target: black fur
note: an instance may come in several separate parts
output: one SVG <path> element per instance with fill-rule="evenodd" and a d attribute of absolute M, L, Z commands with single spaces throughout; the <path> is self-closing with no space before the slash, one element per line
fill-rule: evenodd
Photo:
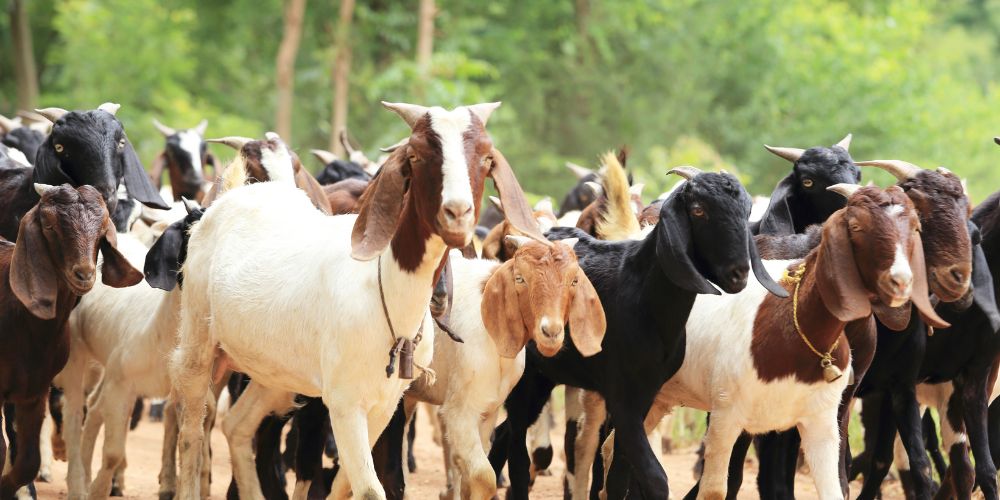
<path fill-rule="evenodd" d="M 371 181 L 371 176 L 358 164 L 348 160 L 343 160 L 337 159 L 325 165 L 322 171 L 316 176 L 316 180 L 322 185 L 329 185 L 347 179 L 357 179 L 367 181 Z"/>
<path fill-rule="evenodd" d="M 198 208 L 191 211 L 181 220 L 170 225 L 153 245 L 146 256 L 144 267 L 144 273 L 147 283 L 152 287 L 168 291 L 172 290 L 176 286 L 183 286 L 183 275 L 181 268 L 185 262 L 190 229 L 205 214 L 205 209 Z M 234 403 L 236 396 L 234 392 Z"/>
<path fill-rule="evenodd" d="M 3 145 L 20 150 L 29 161 L 34 158 L 39 147 L 45 139 L 45 135 L 40 132 L 29 127 L 19 127 L 4 135 L 0 141 Z"/>

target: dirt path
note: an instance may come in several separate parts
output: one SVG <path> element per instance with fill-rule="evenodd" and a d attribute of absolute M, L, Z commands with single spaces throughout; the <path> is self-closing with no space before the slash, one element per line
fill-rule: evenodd
<path fill-rule="evenodd" d="M 148 499 L 157 497 L 162 437 L 162 425 L 143 420 L 137 429 L 129 435 L 127 445 L 128 464 L 125 489 L 127 499 Z M 409 477 L 407 493 L 411 500 L 436 500 L 445 483 L 443 461 L 440 448 L 432 442 L 430 427 L 422 411 L 419 416 L 416 450 L 418 471 Z M 681 498 L 694 483 L 691 470 L 696 458 L 695 449 L 685 449 L 667 455 L 665 459 L 674 498 Z M 562 427 L 553 432 L 556 456 L 549 476 L 540 477 L 532 490 L 531 499 L 562 499 L 561 477 L 564 470 L 561 441 Z M 223 499 L 230 478 L 229 455 L 225 440 L 218 428 L 211 435 L 213 450 L 213 470 L 212 499 Z M 41 500 L 66 498 L 66 463 L 56 462 L 53 468 L 54 484 L 38 483 Z M 739 498 L 756 499 L 756 465 L 749 463 Z M 797 499 L 816 499 L 815 488 L 807 475 L 799 474 L 796 479 Z M 887 482 L 884 487 L 884 498 L 903 498 L 896 481 Z M 294 476 L 289 474 L 289 495 L 292 490 Z M 852 484 L 852 492 L 860 491 L 860 484 Z M 100 464 L 99 457 L 94 462 Z"/>

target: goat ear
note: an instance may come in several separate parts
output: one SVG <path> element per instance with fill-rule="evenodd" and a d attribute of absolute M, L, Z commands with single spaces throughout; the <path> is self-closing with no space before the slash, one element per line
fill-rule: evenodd
<path fill-rule="evenodd" d="M 899 332 L 904 330 L 910 323 L 912 309 L 910 301 L 899 307 L 891 307 L 879 301 L 872 304 L 872 308 L 875 315 L 879 321 L 891 330 Z"/>
<path fill-rule="evenodd" d="M 304 168 L 300 168 L 295 173 L 294 177 L 296 185 L 300 189 L 306 192 L 311 201 L 320 211 L 326 215 L 332 214 L 328 197 L 319 182 Z M 301 165 L 297 160 L 295 165 Z"/>
<path fill-rule="evenodd" d="M 793 218 L 790 204 L 790 200 L 794 195 L 796 183 L 794 173 L 791 173 L 778 183 L 771 195 L 770 202 L 761 219 L 758 234 L 790 234 L 795 233 Z"/>
<path fill-rule="evenodd" d="M 833 214 L 824 225 L 817 261 L 817 280 L 819 291 L 824 303 L 834 316 L 845 322 L 871 315 L 871 306 L 866 289 L 861 279 L 854 256 L 848 228 L 842 210 Z"/>
<path fill-rule="evenodd" d="M 493 163 L 490 173 L 499 194 L 505 218 L 520 233 L 548 245 L 552 245 L 539 231 L 537 222 L 521 188 L 509 164 L 500 151 L 494 148 L 491 153 L 493 159 Z"/>
<path fill-rule="evenodd" d="M 789 296 L 788 291 L 779 284 L 775 282 L 764 267 L 760 257 L 754 237 L 748 234 L 748 241 L 749 253 L 753 274 L 761 285 L 771 293 L 778 297 L 785 298 Z"/>
<path fill-rule="evenodd" d="M 929 300 L 929 294 L 925 263 L 921 238 L 918 231 L 913 236 L 912 247 L 909 257 L 910 264 L 913 275 L 911 298 L 911 302 L 915 305 L 922 318 L 930 325 L 936 328 L 946 328 L 952 326 L 940 317 L 935 311 Z"/>
<path fill-rule="evenodd" d="M 664 203 L 661 209 L 660 220 L 657 225 L 656 253 L 661 267 L 671 281 L 678 286 L 693 293 L 720 295 L 720 291 L 713 286 L 696 268 L 689 255 L 692 244 L 690 223 L 678 189 L 674 191 Z"/>
<path fill-rule="evenodd" d="M 373 178 L 359 201 L 359 214 L 352 231 L 352 258 L 365 261 L 373 259 L 382 253 L 389 244 L 396 230 L 404 201 L 408 191 L 411 168 L 408 161 L 408 146 L 403 146 L 393 152 Z"/>
<path fill-rule="evenodd" d="M 42 232 L 36 205 L 24 217 L 21 221 L 13 255 L 10 264 L 10 286 L 15 295 L 33 315 L 44 320 L 54 319 L 56 313 L 56 306 L 58 290 L 58 279 L 57 271 L 50 258 L 45 238 Z"/>
<path fill-rule="evenodd" d="M 33 182 L 57 186 L 64 184 L 76 185 L 76 184 L 62 169 L 61 163 L 55 152 L 50 135 L 37 150 L 34 164 L 33 175 Z"/>
<path fill-rule="evenodd" d="M 481 315 L 487 330 L 496 345 L 499 355 L 506 358 L 515 358 L 527 342 L 529 332 L 525 326 L 520 309 L 520 302 L 516 292 L 513 271 L 513 262 L 509 261 L 500 266 L 486 282 L 481 303 Z"/>
<path fill-rule="evenodd" d="M 987 317 L 991 327 L 994 332 L 1000 329 L 1000 312 L 998 312 L 996 302 L 992 276 L 989 270 L 988 262 L 984 252 L 980 245 L 977 244 L 973 246 L 973 263 L 972 278 L 973 296 L 974 302 Z"/>
<path fill-rule="evenodd" d="M 146 281 L 151 287 L 169 291 L 173 290 L 180 282 L 180 255 L 183 243 L 183 220 L 170 225 L 156 241 L 147 253 L 144 264 L 144 272 Z"/>
<path fill-rule="evenodd" d="M 170 206 L 161 198 L 158 191 L 152 184 L 148 175 L 144 169 L 132 145 L 126 137 L 126 144 L 121 158 L 123 174 L 126 188 L 130 195 L 146 206 L 169 211 Z"/>
<path fill-rule="evenodd" d="M 125 288 L 139 283 L 143 278 L 142 273 L 133 267 L 129 262 L 117 249 L 117 240 L 114 226 L 109 224 L 108 228 L 100 243 L 100 249 L 103 259 L 101 270 L 102 274 L 102 282 L 106 285 L 116 288 Z"/>
<path fill-rule="evenodd" d="M 484 240 L 483 239 L 481 250 L 483 259 L 493 259 L 502 260 L 502 253 L 504 246 L 503 236 L 504 230 L 495 228 L 489 232 Z"/>
<path fill-rule="evenodd" d="M 582 356 L 587 357 L 595 355 L 602 350 L 602 343 L 606 329 L 606 319 L 600 299 L 592 284 L 582 270 L 577 270 L 577 280 L 572 301 L 570 305 L 569 317 L 570 335 L 573 343 Z"/>

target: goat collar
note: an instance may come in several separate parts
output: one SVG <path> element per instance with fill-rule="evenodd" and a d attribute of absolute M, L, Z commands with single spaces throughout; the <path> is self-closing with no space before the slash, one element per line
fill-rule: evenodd
<path fill-rule="evenodd" d="M 399 379 L 414 379 L 413 371 L 414 365 L 429 378 L 429 383 L 433 384 L 435 377 L 433 370 L 415 363 L 413 357 L 416 347 L 422 339 L 423 321 L 422 319 L 417 332 L 412 340 L 404 337 L 397 336 L 390 318 L 383 290 L 382 277 L 381 255 L 379 255 L 377 266 L 378 287 L 384 316 L 388 325 L 392 341 L 392 345 L 389 351 L 389 361 L 386 367 L 386 375 L 389 379 L 395 371 L 396 360 L 399 355 L 400 365 Z"/>
<path fill-rule="evenodd" d="M 823 374 L 826 382 L 831 383 L 840 378 L 843 374 L 841 370 L 832 362 L 836 359 L 831 355 L 839 344 L 840 336 L 838 336 L 829 349 L 824 353 L 819 351 L 811 342 L 803 332 L 799 324 L 797 314 L 798 296 L 799 286 L 806 271 L 806 266 L 803 261 L 796 270 L 791 271 L 786 268 L 781 279 L 794 284 L 793 301 L 793 323 L 796 331 L 802 340 L 809 349 L 820 358 L 820 365 L 823 369 Z"/>

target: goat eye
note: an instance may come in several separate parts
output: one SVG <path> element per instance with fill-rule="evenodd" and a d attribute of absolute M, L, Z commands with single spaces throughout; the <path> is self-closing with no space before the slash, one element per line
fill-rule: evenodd
<path fill-rule="evenodd" d="M 64 149 L 63 145 L 58 143 L 54 145 L 54 148 L 57 153 L 62 153 Z"/>
<path fill-rule="evenodd" d="M 813 180 L 807 178 L 802 180 L 802 185 L 806 188 L 811 188 L 814 184 Z"/>
<path fill-rule="evenodd" d="M 579 278 L 574 278 L 571 284 L 571 286 L 577 286 L 579 280 L 577 279 Z"/>
<path fill-rule="evenodd" d="M 856 232 L 860 232 L 862 231 L 862 227 L 858 224 L 851 224 L 850 227 L 851 231 Z"/>
<path fill-rule="evenodd" d="M 126 143 L 126 139 L 124 138 L 123 138 L 119 140 L 118 145 L 118 149 L 121 150 L 125 147 Z"/>
<path fill-rule="evenodd" d="M 691 208 L 691 214 L 695 216 L 696 217 L 704 217 L 705 213 L 704 209 L 699 206 L 695 206 Z"/>
<path fill-rule="evenodd" d="M 519 284 L 524 284 L 525 282 L 524 278 L 520 275 L 516 275 L 515 278 L 515 282 Z"/>

